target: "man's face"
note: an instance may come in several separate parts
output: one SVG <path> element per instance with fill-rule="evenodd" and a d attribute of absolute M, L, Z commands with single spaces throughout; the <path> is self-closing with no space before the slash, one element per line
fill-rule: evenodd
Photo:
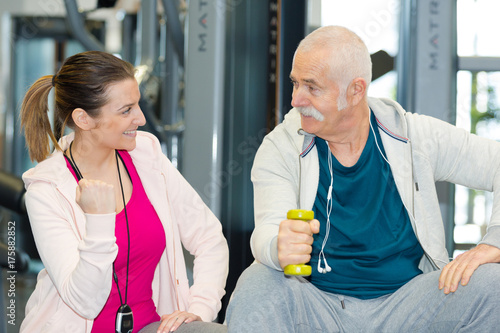
<path fill-rule="evenodd" d="M 300 50 L 296 53 L 290 77 L 293 85 L 292 106 L 298 109 L 301 114 L 301 121 L 302 129 L 325 139 L 329 136 L 335 133 L 335 128 L 340 124 L 343 117 L 349 109 L 348 107 L 339 112 L 337 102 L 339 95 L 339 90 L 337 84 L 333 82 L 329 75 L 331 70 L 326 59 L 326 52 L 322 51 L 306 52 L 301 52 Z"/>

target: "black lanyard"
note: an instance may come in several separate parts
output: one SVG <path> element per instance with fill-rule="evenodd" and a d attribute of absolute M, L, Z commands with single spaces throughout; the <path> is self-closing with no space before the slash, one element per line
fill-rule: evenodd
<path fill-rule="evenodd" d="M 122 298 L 118 282 L 118 278 L 116 272 L 114 262 L 113 263 L 113 279 L 117 288 L 121 305 L 117 311 L 115 322 L 115 333 L 131 333 L 133 329 L 133 314 L 131 308 L 127 303 L 128 291 L 128 284 L 130 256 L 130 234 L 128 218 L 124 193 L 118 158 L 120 159 L 131 181 L 132 181 L 129 171 L 125 164 L 123 159 L 116 149 L 115 151 L 116 162 L 124 208 L 124 212 L 126 221 L 128 242 L 127 253 L 126 287 L 123 300 Z M 84 178 L 75 162 L 72 153 L 72 142 L 69 147 L 70 159 L 65 153 L 64 155 L 67 161 L 69 162 L 77 177 L 78 181 Z"/>

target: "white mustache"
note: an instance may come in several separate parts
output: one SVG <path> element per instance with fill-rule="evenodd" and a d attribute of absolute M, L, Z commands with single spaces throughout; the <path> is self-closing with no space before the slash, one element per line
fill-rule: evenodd
<path fill-rule="evenodd" d="M 315 119 L 319 121 L 323 121 L 324 119 L 324 115 L 322 114 L 312 106 L 308 106 L 310 107 L 296 107 L 299 113 L 305 116 L 311 116 Z"/>

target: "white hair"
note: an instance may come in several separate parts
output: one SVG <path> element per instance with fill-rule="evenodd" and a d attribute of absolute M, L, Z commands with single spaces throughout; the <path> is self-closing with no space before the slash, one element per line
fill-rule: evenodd
<path fill-rule="evenodd" d="M 368 88 L 372 77 L 372 64 L 370 55 L 366 46 L 359 36 L 347 28 L 339 26 L 326 26 L 317 29 L 304 38 L 300 43 L 296 52 L 309 52 L 321 49 L 326 49 L 328 53 L 329 57 L 327 66 L 330 70 L 330 77 L 337 85 L 339 90 L 338 105 L 338 109 L 341 110 L 347 106 L 346 92 L 349 85 L 354 79 L 360 77 L 365 80 Z"/>

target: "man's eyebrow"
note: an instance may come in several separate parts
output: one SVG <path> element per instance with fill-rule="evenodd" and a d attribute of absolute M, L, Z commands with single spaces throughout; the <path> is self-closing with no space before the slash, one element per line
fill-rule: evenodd
<path fill-rule="evenodd" d="M 302 80 L 302 81 L 309 84 L 318 85 L 317 81 L 314 79 L 306 79 Z M 293 75 L 291 75 L 289 76 L 292 81 L 297 81 Z"/>
<path fill-rule="evenodd" d="M 312 79 L 304 79 L 303 81 L 309 84 L 315 85 L 317 86 L 318 84 L 316 80 Z"/>
<path fill-rule="evenodd" d="M 314 78 L 309 78 L 311 79 L 304 79 L 299 81 L 301 81 L 306 84 L 312 86 L 316 87 L 314 88 L 322 89 L 325 87 L 317 82 Z M 298 80 L 292 75 L 290 75 L 290 78 L 292 82 L 298 82 L 299 80 Z"/>

